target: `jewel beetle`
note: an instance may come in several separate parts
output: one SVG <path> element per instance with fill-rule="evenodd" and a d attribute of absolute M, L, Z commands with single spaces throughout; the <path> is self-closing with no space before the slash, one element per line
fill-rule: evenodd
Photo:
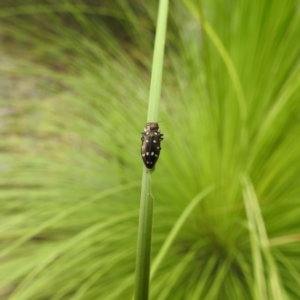
<path fill-rule="evenodd" d="M 160 133 L 160 131 L 158 123 L 152 122 L 148 122 L 144 128 L 144 132 L 142 132 L 142 139 L 141 154 L 144 164 L 145 165 L 147 169 L 153 169 L 159 157 L 161 148 L 159 143 L 163 140 L 162 136 L 164 135 Z"/>

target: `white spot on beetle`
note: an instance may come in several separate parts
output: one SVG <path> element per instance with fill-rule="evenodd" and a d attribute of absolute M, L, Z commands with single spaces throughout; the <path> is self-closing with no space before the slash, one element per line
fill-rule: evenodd
<path fill-rule="evenodd" d="M 153 143 L 156 143 L 156 140 L 153 140 Z"/>
<path fill-rule="evenodd" d="M 156 155 L 155 153 L 155 157 L 158 157 L 157 153 Z"/>
<path fill-rule="evenodd" d="M 142 154 L 142 157 L 146 156 L 144 155 L 146 154 Z"/>
<path fill-rule="evenodd" d="M 146 155 L 149 155 L 149 152 L 146 152 Z"/>
<path fill-rule="evenodd" d="M 151 156 L 155 155 L 154 154 L 154 152 L 151 152 Z"/>

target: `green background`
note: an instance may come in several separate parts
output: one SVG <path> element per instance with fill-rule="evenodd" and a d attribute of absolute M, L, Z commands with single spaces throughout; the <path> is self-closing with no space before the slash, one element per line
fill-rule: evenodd
<path fill-rule="evenodd" d="M 19 300 L 131 299 L 133 294 L 136 244 L 142 165 L 140 154 L 141 134 L 146 122 L 158 1 L 15 1 L 0 2 L 0 115 L 0 299 Z M 300 299 L 300 159 L 300 111 L 299 107 L 300 85 L 300 16 L 299 1 L 254 0 L 250 1 L 187 1 L 170 1 L 159 122 L 164 137 L 161 154 L 152 177 L 152 192 L 155 199 L 154 208 L 152 257 L 154 262 L 169 237 L 171 242 L 159 264 L 150 284 L 150 298 L 179 300 Z M 213 189 L 188 214 L 182 224 L 178 221 L 191 202 L 208 187 Z M 180 224 L 174 236 L 169 235 Z"/>

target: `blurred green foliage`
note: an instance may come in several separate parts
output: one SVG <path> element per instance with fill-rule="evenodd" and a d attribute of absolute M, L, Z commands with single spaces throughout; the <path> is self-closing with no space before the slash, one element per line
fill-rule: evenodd
<path fill-rule="evenodd" d="M 140 156 L 140 133 L 145 126 L 157 5 L 154 1 L 18 1 L 0 2 L 1 53 L 0 192 L 1 209 L 0 244 L 0 299 L 20 300 L 63 299 L 131 299 L 133 290 L 138 212 L 142 163 Z M 151 282 L 151 299 L 206 299 L 300 299 L 300 269 L 299 254 L 300 227 L 299 92 L 300 83 L 299 44 L 300 14 L 298 1 L 257 0 L 253 1 L 191 1 L 171 2 L 164 71 L 160 118 L 160 126 L 164 135 L 161 156 L 153 176 L 152 189 L 155 199 L 153 241 L 153 260 L 158 253 L 183 212 L 197 195 L 209 185 L 215 189 L 191 211 L 172 241 Z"/>

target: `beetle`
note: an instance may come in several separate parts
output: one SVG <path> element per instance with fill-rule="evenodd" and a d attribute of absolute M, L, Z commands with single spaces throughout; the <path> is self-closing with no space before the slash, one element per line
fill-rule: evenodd
<path fill-rule="evenodd" d="M 150 170 L 153 169 L 159 157 L 161 148 L 159 143 L 163 140 L 162 136 L 164 135 L 160 133 L 160 131 L 158 123 L 152 122 L 148 122 L 144 128 L 144 132 L 142 132 L 142 139 L 141 154 L 145 167 Z"/>

